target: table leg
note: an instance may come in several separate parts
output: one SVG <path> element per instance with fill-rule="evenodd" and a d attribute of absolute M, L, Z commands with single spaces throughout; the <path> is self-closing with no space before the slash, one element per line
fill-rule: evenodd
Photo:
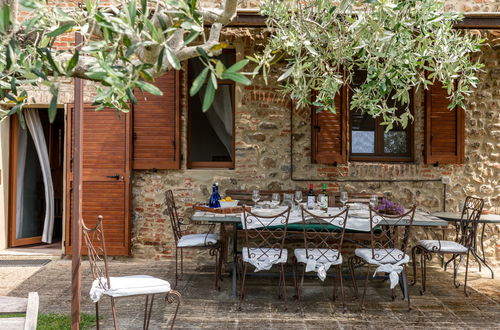
<path fill-rule="evenodd" d="M 480 239 L 480 244 L 482 257 L 480 259 L 484 266 L 485 266 L 490 270 L 491 274 L 491 278 L 494 279 L 494 273 L 490 266 L 487 264 L 486 257 L 484 251 L 484 233 L 486 225 L 486 223 L 483 223 L 482 225 L 482 229 Z"/>
<path fill-rule="evenodd" d="M 233 225 L 233 255 L 232 276 L 232 292 L 233 296 L 237 297 L 237 225 L 235 222 Z"/>

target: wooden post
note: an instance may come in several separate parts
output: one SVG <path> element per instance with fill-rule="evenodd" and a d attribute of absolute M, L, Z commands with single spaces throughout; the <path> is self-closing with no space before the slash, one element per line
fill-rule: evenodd
<path fill-rule="evenodd" d="M 82 186 L 81 181 L 82 163 L 81 159 L 83 119 L 83 80 L 76 78 L 74 80 L 74 113 L 73 117 L 74 123 L 74 145 L 73 150 L 74 154 L 73 171 L 73 211 L 71 217 L 71 234 L 72 256 L 72 302 L 71 304 L 72 330 L 80 330 L 80 314 L 81 270 L 81 240 L 82 236 L 81 225 L 82 207 L 81 190 Z M 80 48 L 83 38 L 78 31 L 75 35 L 75 41 L 77 48 Z"/>

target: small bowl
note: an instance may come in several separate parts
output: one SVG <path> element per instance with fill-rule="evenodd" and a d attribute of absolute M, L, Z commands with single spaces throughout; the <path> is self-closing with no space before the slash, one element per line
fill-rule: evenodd
<path fill-rule="evenodd" d="M 219 202 L 221 206 L 221 208 L 237 207 L 238 205 L 239 200 L 227 201 L 222 201 L 220 200 Z"/>

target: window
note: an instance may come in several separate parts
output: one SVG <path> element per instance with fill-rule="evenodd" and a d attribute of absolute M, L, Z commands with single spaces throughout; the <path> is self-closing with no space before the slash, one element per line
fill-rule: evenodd
<path fill-rule="evenodd" d="M 381 125 L 382 118 L 372 118 L 370 115 L 361 113 L 362 111 L 350 110 L 350 160 L 371 161 L 375 160 L 388 161 L 412 161 L 412 125 L 408 124 L 406 128 L 402 128 L 400 125 L 394 126 L 391 131 L 385 133 L 385 126 Z M 359 71 L 354 75 L 351 87 L 353 89 L 362 84 L 366 77 L 366 71 Z M 398 112 L 402 113 L 405 109 L 402 107 Z"/>
<path fill-rule="evenodd" d="M 235 84 L 232 80 L 218 80 L 218 86 L 212 106 L 204 113 L 202 107 L 204 92 L 204 87 L 202 87 L 199 93 L 189 98 L 188 105 L 188 155 L 187 164 L 188 168 L 234 168 L 234 106 Z M 188 60 L 188 75 L 190 84 L 205 67 L 198 58 Z M 235 54 L 234 50 L 225 50 L 218 58 L 228 67 L 235 63 Z"/>

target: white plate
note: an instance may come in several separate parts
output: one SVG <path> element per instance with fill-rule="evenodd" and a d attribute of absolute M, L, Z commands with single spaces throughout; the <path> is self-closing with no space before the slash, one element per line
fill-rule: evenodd
<path fill-rule="evenodd" d="M 273 215 L 277 215 L 283 212 L 288 208 L 284 207 L 278 207 L 280 208 L 272 209 L 260 209 L 252 208 L 251 211 L 253 213 L 256 215 L 269 216 Z"/>

